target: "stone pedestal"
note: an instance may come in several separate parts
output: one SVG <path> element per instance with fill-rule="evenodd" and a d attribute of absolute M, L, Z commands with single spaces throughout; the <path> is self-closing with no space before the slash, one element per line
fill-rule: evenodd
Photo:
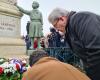
<path fill-rule="evenodd" d="M 20 36 L 21 30 L 21 25 L 20 27 L 21 23 L 21 17 L 22 15 L 19 11 L 14 5 L 14 3 L 17 1 L 15 0 L 0 0 L 0 57 L 11 57 L 9 56 L 15 57 L 20 56 L 18 57 L 26 55 L 26 49 L 24 40 L 21 39 L 21 34 Z"/>

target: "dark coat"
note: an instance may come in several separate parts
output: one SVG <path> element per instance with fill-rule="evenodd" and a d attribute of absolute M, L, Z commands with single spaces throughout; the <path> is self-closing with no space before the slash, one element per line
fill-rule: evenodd
<path fill-rule="evenodd" d="M 67 39 L 72 49 L 83 61 L 85 65 L 86 66 L 91 67 L 89 66 L 93 66 L 97 64 L 99 64 L 100 66 L 100 16 L 90 12 L 81 12 L 77 13 L 71 12 L 69 16 L 68 25 L 67 23 L 66 29 L 67 33 L 65 35 L 66 37 L 66 41 Z"/>
<path fill-rule="evenodd" d="M 29 34 L 29 30 L 30 22 L 27 22 L 26 28 L 27 34 Z"/>
<path fill-rule="evenodd" d="M 52 32 L 49 37 L 48 41 L 49 43 L 49 47 L 60 47 L 61 45 L 61 39 L 60 41 L 61 37 L 61 36 L 59 32 L 55 31 L 56 32 Z"/>

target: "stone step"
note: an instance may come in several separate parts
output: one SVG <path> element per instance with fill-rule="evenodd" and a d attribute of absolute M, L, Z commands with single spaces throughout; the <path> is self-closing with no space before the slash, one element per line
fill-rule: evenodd
<path fill-rule="evenodd" d="M 27 55 L 7 55 L 5 56 L 0 56 L 0 57 L 9 58 L 15 58 L 22 59 L 29 58 L 29 56 Z"/>

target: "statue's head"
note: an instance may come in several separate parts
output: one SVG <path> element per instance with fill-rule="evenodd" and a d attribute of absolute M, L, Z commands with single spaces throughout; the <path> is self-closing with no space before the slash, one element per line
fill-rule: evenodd
<path fill-rule="evenodd" d="M 33 9 L 37 9 L 39 7 L 39 3 L 35 1 L 33 1 L 32 5 Z"/>

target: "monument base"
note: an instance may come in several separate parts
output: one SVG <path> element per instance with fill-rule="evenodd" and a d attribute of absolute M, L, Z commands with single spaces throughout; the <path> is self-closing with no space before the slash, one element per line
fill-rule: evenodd
<path fill-rule="evenodd" d="M 6 58 L 22 58 L 20 59 L 25 58 L 29 57 L 26 55 L 26 48 L 25 43 L 23 39 L 21 39 L 20 34 L 20 29 L 22 13 L 18 10 L 16 6 L 13 5 L 18 1 L 16 0 L 0 0 L 0 59 L 1 57 Z"/>
<path fill-rule="evenodd" d="M 26 50 L 25 43 L 22 39 L 14 38 L 0 38 L 0 57 L 7 58 L 27 58 L 28 56 L 26 54 Z"/>

